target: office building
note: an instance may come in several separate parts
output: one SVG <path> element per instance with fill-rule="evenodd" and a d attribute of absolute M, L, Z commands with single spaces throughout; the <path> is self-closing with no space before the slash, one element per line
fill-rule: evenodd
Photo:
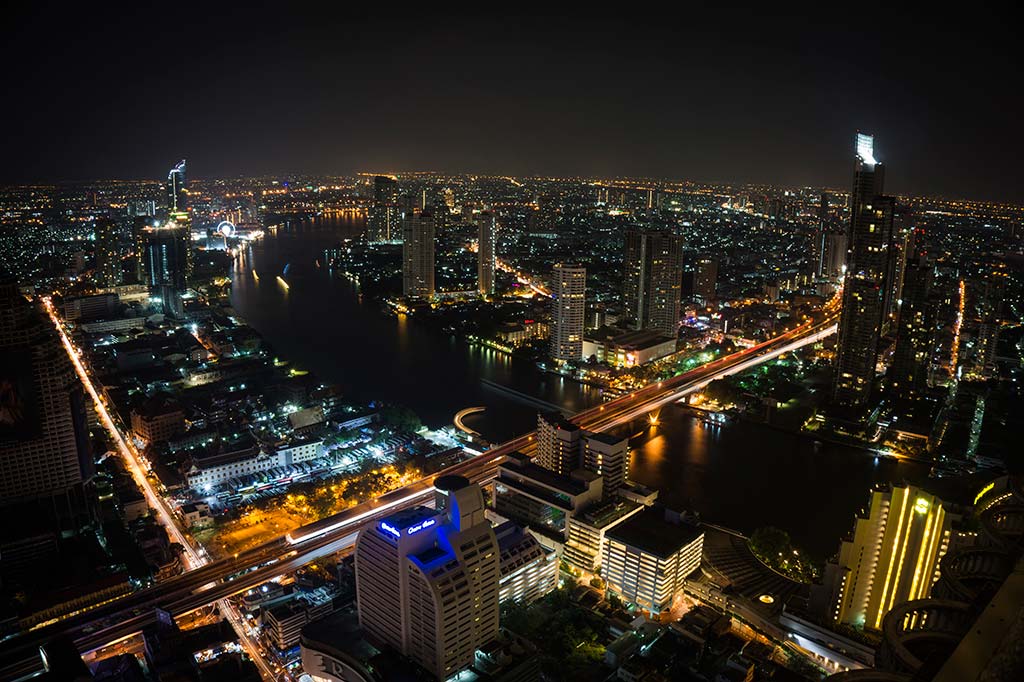
<path fill-rule="evenodd" d="M 603 495 L 603 481 L 597 474 L 579 469 L 569 474 L 559 474 L 539 465 L 529 457 L 513 451 L 499 467 L 494 486 L 494 500 L 495 510 L 499 515 L 517 522 L 543 537 L 545 546 L 560 547 L 568 538 L 568 518 L 600 501 Z"/>
<path fill-rule="evenodd" d="M 120 285 L 122 281 L 122 270 L 120 254 L 120 228 L 114 221 L 100 218 L 96 220 L 94 224 L 95 252 L 95 268 L 94 283 L 99 288 L 114 287 Z"/>
<path fill-rule="evenodd" d="M 151 298 L 157 298 L 162 302 L 164 313 L 171 317 L 183 317 L 182 295 L 186 292 L 191 247 L 190 232 L 187 226 L 173 221 L 168 221 L 162 225 L 143 228 L 142 232 L 145 264 L 146 283 L 149 288 Z"/>
<path fill-rule="evenodd" d="M 442 476 L 435 481 L 435 508 L 419 507 L 399 511 L 360 531 L 355 552 L 357 599 L 360 624 L 371 640 L 415 661 L 438 679 L 445 680 L 472 665 L 475 651 L 498 636 L 500 552 L 494 531 L 486 518 L 481 488 L 460 476 Z"/>
<path fill-rule="evenodd" d="M 826 565 L 822 589 L 827 590 L 828 597 L 824 602 L 831 611 L 826 615 L 829 620 L 863 629 L 879 629 L 886 614 L 895 607 L 906 602 L 927 597 L 933 583 L 939 578 L 939 563 L 949 547 L 952 517 L 945 510 L 940 499 L 914 486 L 904 485 L 876 489 L 872 493 L 867 514 L 857 517 L 852 533 L 842 543 L 837 557 Z"/>
<path fill-rule="evenodd" d="M 403 222 L 403 295 L 409 298 L 427 300 L 433 298 L 435 291 L 435 225 L 433 215 L 427 211 L 405 215 Z"/>
<path fill-rule="evenodd" d="M 23 297 L 14 278 L 4 277 L 0 279 L 0 381 L 3 385 L 3 418 L 0 422 L 0 506 L 42 501 L 41 507 L 63 519 L 79 513 L 82 499 L 82 483 L 92 475 L 93 463 L 87 424 L 86 399 L 82 386 L 54 327 L 43 309 Z"/>
<path fill-rule="evenodd" d="M 707 306 L 717 299 L 718 259 L 708 256 L 698 258 L 694 280 L 694 296 L 700 304 Z"/>
<path fill-rule="evenodd" d="M 833 399 L 837 406 L 850 409 L 866 408 L 871 395 L 891 274 L 892 242 L 895 199 L 882 195 L 884 168 L 873 157 L 873 140 L 871 136 L 858 133 L 854 182 L 851 200 L 850 239 L 843 293 L 843 302 L 836 349 L 836 365 Z"/>
<path fill-rule="evenodd" d="M 534 602 L 557 588 L 558 578 L 558 559 L 556 551 L 542 546 L 533 535 L 512 521 L 508 521 L 494 528 L 500 551 L 499 603 L 511 602 L 527 604 Z"/>
<path fill-rule="evenodd" d="M 682 276 L 682 258 L 683 238 L 679 235 L 666 231 L 629 230 L 625 237 L 624 272 L 624 305 L 635 329 L 649 330 L 674 338 L 678 337 Z"/>
<path fill-rule="evenodd" d="M 680 514 L 658 507 L 650 507 L 606 531 L 602 550 L 601 571 L 609 589 L 619 594 L 623 600 L 653 614 L 657 614 L 670 608 L 676 595 L 682 592 L 687 577 L 700 569 L 704 533 L 695 525 L 681 519 Z"/>
<path fill-rule="evenodd" d="M 567 475 L 580 467 L 581 462 L 582 432 L 580 428 L 565 418 L 559 411 L 538 413 L 537 428 L 537 449 L 536 460 L 539 465 L 563 475 Z"/>
<path fill-rule="evenodd" d="M 599 570 L 607 532 L 646 508 L 642 503 L 622 498 L 614 498 L 606 502 L 594 505 L 570 517 L 568 524 L 568 536 L 563 551 L 563 558 L 570 567 L 585 573 L 594 573 Z"/>
<path fill-rule="evenodd" d="M 563 361 L 577 361 L 582 359 L 583 337 L 586 289 L 586 268 L 578 266 L 559 264 L 554 267 L 552 275 L 552 320 L 550 332 L 550 353 L 553 359 Z"/>
<path fill-rule="evenodd" d="M 186 161 L 183 159 L 170 170 L 168 174 L 166 190 L 167 194 L 167 207 L 170 214 L 187 213 L 186 167 Z"/>
<path fill-rule="evenodd" d="M 400 210 L 398 197 L 399 191 L 397 180 L 388 176 L 375 176 L 373 183 L 373 197 L 367 220 L 367 240 L 375 242 L 387 242 L 398 238 L 399 234 Z"/>
<path fill-rule="evenodd" d="M 927 378 L 931 360 L 933 337 L 933 323 L 930 302 L 931 285 L 934 279 L 934 270 L 922 248 L 914 245 L 923 235 L 923 230 L 918 230 L 908 243 L 908 256 L 904 267 L 900 309 L 897 330 L 896 344 L 889 372 L 889 386 L 897 400 L 911 401 L 922 396 L 927 388 Z"/>
<path fill-rule="evenodd" d="M 486 211 L 477 215 L 478 237 L 478 290 L 481 296 L 485 297 L 493 295 L 496 264 L 495 245 L 495 219 L 492 213 Z"/>
<path fill-rule="evenodd" d="M 626 484 L 629 466 L 629 445 L 628 438 L 620 438 L 604 434 L 587 432 L 583 440 L 583 468 L 600 476 L 603 482 L 603 489 L 606 495 L 611 495 Z"/>
<path fill-rule="evenodd" d="M 833 230 L 826 234 L 824 240 L 824 248 L 822 277 L 829 280 L 836 280 L 844 274 L 846 266 L 847 249 L 848 241 L 846 232 L 842 230 Z"/>

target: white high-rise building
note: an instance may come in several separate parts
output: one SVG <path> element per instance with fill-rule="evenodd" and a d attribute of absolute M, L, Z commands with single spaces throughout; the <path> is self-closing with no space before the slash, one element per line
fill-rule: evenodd
<path fill-rule="evenodd" d="M 583 338 L 586 288 L 586 268 L 579 266 L 556 264 L 552 274 L 552 321 L 550 333 L 550 353 L 554 359 L 563 361 L 580 360 L 583 356 Z"/>
<path fill-rule="evenodd" d="M 569 421 L 558 411 L 544 413 L 538 413 L 537 428 L 537 449 L 536 462 L 541 466 L 566 476 L 581 466 L 581 428 Z"/>
<path fill-rule="evenodd" d="M 475 650 L 498 636 L 499 616 L 500 549 L 494 532 L 486 516 L 481 488 L 460 476 L 442 476 L 435 481 L 435 508 L 417 507 L 398 512 L 361 531 L 356 544 L 355 561 L 359 622 L 373 642 L 407 656 L 443 681 L 472 665 Z"/>
<path fill-rule="evenodd" d="M 583 468 L 601 476 L 603 480 L 603 489 L 608 496 L 625 485 L 629 467 L 629 449 L 628 438 L 620 438 L 604 434 L 587 432 L 584 438 L 583 451 Z"/>

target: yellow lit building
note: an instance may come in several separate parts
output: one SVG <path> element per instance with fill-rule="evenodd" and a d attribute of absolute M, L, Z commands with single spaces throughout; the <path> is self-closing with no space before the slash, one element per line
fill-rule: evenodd
<path fill-rule="evenodd" d="M 842 542 L 836 566 L 830 572 L 836 581 L 836 598 L 831 615 L 836 622 L 867 629 L 880 629 L 885 614 L 899 604 L 928 596 L 932 585 L 939 578 L 939 563 L 949 546 L 952 519 L 946 512 L 940 499 L 913 486 L 896 486 L 872 491 L 868 514 L 857 518 L 852 535 Z"/>

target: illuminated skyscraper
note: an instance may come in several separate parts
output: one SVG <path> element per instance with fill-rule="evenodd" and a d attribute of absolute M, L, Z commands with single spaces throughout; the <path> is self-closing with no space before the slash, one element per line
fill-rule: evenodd
<path fill-rule="evenodd" d="M 367 237 L 369 241 L 380 242 L 390 241 L 398 237 L 400 217 L 398 198 L 399 191 L 397 182 L 394 178 L 386 176 L 376 176 L 374 180 L 373 201 L 369 211 Z"/>
<path fill-rule="evenodd" d="M 0 506 L 45 500 L 43 511 L 65 517 L 81 506 L 83 482 L 92 475 L 93 468 L 87 423 L 84 391 L 57 333 L 45 312 L 36 304 L 30 303 L 20 292 L 14 278 L 0 277 L 0 384 L 3 394 L 0 428 Z M 18 525 L 16 519 L 7 518 L 12 526 Z"/>
<path fill-rule="evenodd" d="M 170 170 L 167 183 L 168 203 L 168 212 L 169 220 L 182 229 L 181 237 L 184 245 L 184 275 L 187 282 L 192 277 L 194 264 L 191 241 L 191 219 L 187 205 L 186 172 L 186 163 L 184 159 Z"/>
<path fill-rule="evenodd" d="M 494 280 L 496 264 L 495 247 L 495 219 L 492 213 L 485 211 L 477 215 L 478 235 L 478 289 L 481 296 L 491 296 L 494 292 Z"/>
<path fill-rule="evenodd" d="M 818 218 L 816 227 L 810 236 L 809 266 L 810 274 L 813 278 L 820 278 L 825 276 L 829 229 L 828 222 L 829 202 L 830 198 L 828 193 L 824 192 L 820 195 L 818 211 Z"/>
<path fill-rule="evenodd" d="M 420 507 L 399 511 L 360 531 L 355 552 L 357 599 L 360 624 L 373 642 L 387 646 L 418 663 L 440 680 L 446 680 L 473 664 L 475 651 L 498 635 L 499 608 L 500 551 L 497 539 L 486 517 L 481 488 L 460 476 L 442 476 L 435 481 L 435 508 Z"/>
<path fill-rule="evenodd" d="M 161 298 L 165 314 L 177 317 L 182 316 L 181 297 L 186 290 L 187 284 L 188 259 L 191 246 L 190 233 L 186 226 L 170 221 L 163 225 L 147 227 L 142 229 L 144 265 L 146 280 L 151 296 Z"/>
<path fill-rule="evenodd" d="M 431 299 L 435 293 L 435 224 L 432 214 L 427 211 L 404 216 L 403 225 L 403 293 L 405 297 L 426 300 Z"/>
<path fill-rule="evenodd" d="M 948 549 L 952 519 L 946 512 L 940 499 L 913 486 L 896 486 L 873 491 L 867 515 L 858 517 L 850 537 L 842 542 L 837 558 L 826 565 L 823 588 L 831 590 L 833 597 L 829 617 L 832 621 L 867 629 L 879 629 L 886 613 L 899 604 L 928 596 L 932 585 L 939 577 L 939 562 Z"/>
<path fill-rule="evenodd" d="M 843 291 L 843 303 L 838 336 L 833 397 L 836 405 L 847 408 L 862 408 L 868 405 L 875 373 L 880 337 L 892 270 L 892 237 L 895 199 L 882 195 L 884 168 L 873 157 L 873 137 L 858 133 L 856 140 L 856 164 L 853 190 L 851 194 L 851 219 L 846 273 Z"/>
<path fill-rule="evenodd" d="M 550 355 L 557 360 L 569 361 L 582 359 L 586 287 L 586 268 L 579 266 L 558 264 L 553 267 L 552 280 L 552 321 L 550 333 Z"/>
<path fill-rule="evenodd" d="M 924 230 L 918 229 L 908 237 L 906 248 L 908 253 L 904 269 L 895 349 L 889 372 L 889 385 L 898 400 L 909 401 L 922 396 L 927 387 L 927 378 L 931 357 L 933 337 L 932 318 L 929 297 L 935 269 L 929 262 L 920 243 Z"/>
<path fill-rule="evenodd" d="M 566 476 L 581 466 L 581 428 L 566 419 L 560 412 L 538 413 L 537 428 L 537 449 L 536 462 L 541 466 Z"/>
<path fill-rule="evenodd" d="M 694 281 L 694 293 L 696 298 L 704 305 L 710 305 L 717 297 L 718 260 L 709 256 L 705 256 L 698 259 Z"/>
<path fill-rule="evenodd" d="M 186 161 L 183 159 L 169 171 L 167 181 L 167 206 L 170 214 L 187 213 L 186 170 Z"/>
<path fill-rule="evenodd" d="M 112 287 L 121 284 L 122 278 L 122 270 L 120 254 L 120 242 L 119 227 L 115 222 L 108 219 L 97 219 L 94 226 L 95 246 L 95 284 L 99 287 Z"/>
<path fill-rule="evenodd" d="M 583 468 L 601 476 L 603 481 L 603 490 L 606 495 L 611 495 L 625 485 L 629 467 L 630 455 L 628 438 L 621 438 L 601 433 L 588 433 L 584 437 L 582 452 L 582 464 Z"/>
<path fill-rule="evenodd" d="M 625 237 L 624 272 L 624 303 L 634 324 L 634 328 L 655 331 L 674 338 L 678 336 L 682 275 L 682 259 L 683 237 L 667 231 L 651 231 L 629 230 Z"/>

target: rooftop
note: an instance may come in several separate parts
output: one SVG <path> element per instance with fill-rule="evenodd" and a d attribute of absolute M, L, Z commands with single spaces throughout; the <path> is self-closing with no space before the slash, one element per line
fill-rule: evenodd
<path fill-rule="evenodd" d="M 608 537 L 616 540 L 650 554 L 663 558 L 667 558 L 703 535 L 703 531 L 696 526 L 686 522 L 667 520 L 664 508 L 650 507 L 606 532 Z"/>

